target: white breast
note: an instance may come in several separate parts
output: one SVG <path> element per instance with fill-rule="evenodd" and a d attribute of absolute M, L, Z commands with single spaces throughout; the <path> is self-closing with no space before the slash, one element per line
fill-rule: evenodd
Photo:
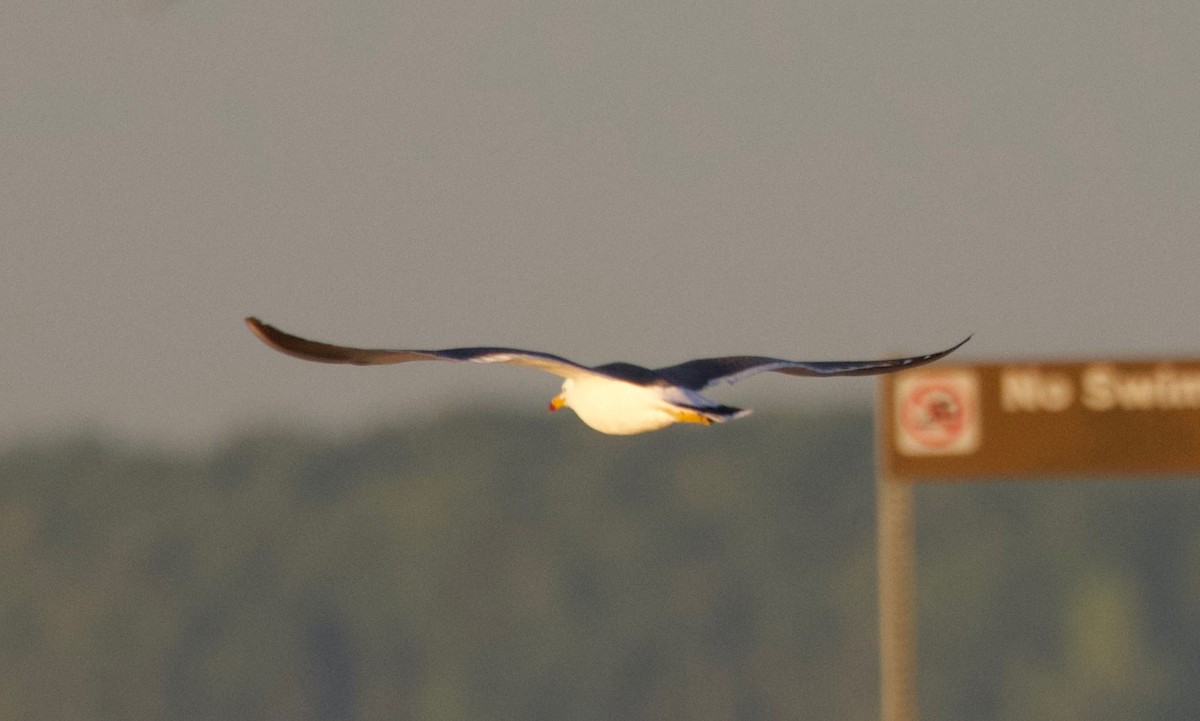
<path fill-rule="evenodd" d="M 564 384 L 563 394 L 567 406 L 573 409 L 581 420 L 590 427 L 606 434 L 629 435 L 663 428 L 676 422 L 675 418 L 666 412 L 668 406 L 664 401 L 661 387 L 654 386 L 642 386 L 599 376 L 583 376 Z"/>

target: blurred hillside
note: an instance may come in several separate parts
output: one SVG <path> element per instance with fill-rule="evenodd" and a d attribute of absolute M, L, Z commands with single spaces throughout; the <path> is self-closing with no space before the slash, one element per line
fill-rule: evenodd
<path fill-rule="evenodd" d="M 171 457 L 91 438 L 62 439 L 7 450 L 0 461 L 0 719 L 877 719 L 873 477 L 869 414 L 757 416 L 719 428 L 677 428 L 634 438 L 602 437 L 570 419 L 462 411 L 422 426 L 384 427 L 351 439 L 267 432 L 239 438 L 205 458 Z M 931 485 L 918 490 L 921 693 L 923 719 L 1193 719 L 1200 704 L 1200 482 L 1188 481 Z"/>

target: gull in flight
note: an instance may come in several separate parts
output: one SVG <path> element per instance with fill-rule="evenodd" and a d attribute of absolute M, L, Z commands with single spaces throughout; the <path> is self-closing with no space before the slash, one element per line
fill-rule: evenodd
<path fill-rule="evenodd" d="M 550 400 L 549 409 L 572 408 L 584 424 L 605 434 L 630 435 L 660 429 L 676 423 L 717 424 L 747 415 L 751 411 L 719 404 L 701 395 L 700 391 L 721 381 L 732 383 L 757 373 L 772 372 L 789 375 L 821 377 L 883 374 L 920 366 L 942 358 L 964 344 L 970 337 L 943 351 L 915 357 L 860 361 L 792 361 L 760 356 L 736 356 L 698 359 L 656 369 L 620 362 L 588 367 L 552 354 L 501 347 L 474 347 L 437 350 L 402 350 L 353 348 L 304 339 L 284 332 L 251 316 L 245 319 L 251 331 L 267 345 L 283 353 L 310 361 L 364 365 L 378 365 L 428 360 L 510 364 L 538 369 L 563 378 L 561 393 Z"/>

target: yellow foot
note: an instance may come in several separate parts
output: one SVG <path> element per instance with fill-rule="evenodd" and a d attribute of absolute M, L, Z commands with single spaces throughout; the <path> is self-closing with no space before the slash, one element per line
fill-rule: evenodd
<path fill-rule="evenodd" d="M 672 408 L 667 410 L 670 415 L 675 418 L 677 422 L 684 423 L 695 423 L 709 425 L 713 423 L 712 419 L 694 410 L 679 408 Z"/>

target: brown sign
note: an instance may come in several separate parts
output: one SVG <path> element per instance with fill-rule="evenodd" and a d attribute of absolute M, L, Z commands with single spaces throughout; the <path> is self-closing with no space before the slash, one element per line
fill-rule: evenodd
<path fill-rule="evenodd" d="M 1200 474 L 1200 359 L 1127 362 L 1024 363 L 933 366 L 882 377 L 878 428 L 881 463 L 887 478 L 955 480 L 959 478 L 1082 475 L 1173 475 Z"/>

